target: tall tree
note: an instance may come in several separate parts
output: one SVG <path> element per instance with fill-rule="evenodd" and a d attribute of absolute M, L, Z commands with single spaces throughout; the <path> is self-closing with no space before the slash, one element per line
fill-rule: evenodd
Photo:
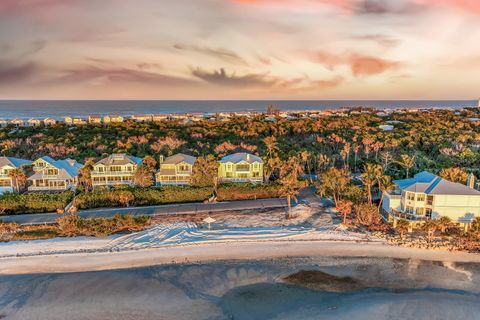
<path fill-rule="evenodd" d="M 439 176 L 447 180 L 464 184 L 467 183 L 468 177 L 468 173 L 464 170 L 460 168 L 456 167 L 450 167 L 452 168 L 447 168 L 442 170 L 439 174 Z"/>
<path fill-rule="evenodd" d="M 408 180 L 410 170 L 415 166 L 416 158 L 416 156 L 415 155 L 411 156 L 404 154 L 402 156 L 401 154 L 401 159 L 398 163 L 406 169 L 406 177 Z"/>
<path fill-rule="evenodd" d="M 196 186 L 211 186 L 216 187 L 217 183 L 217 180 L 219 164 L 218 163 L 213 155 L 208 155 L 206 156 L 198 157 L 194 165 L 191 179 L 191 183 Z"/>
<path fill-rule="evenodd" d="M 21 169 L 19 168 L 15 168 L 17 169 L 9 170 L 8 175 L 12 180 L 15 191 L 18 192 L 25 187 L 27 179 L 26 173 Z"/>
<path fill-rule="evenodd" d="M 372 189 L 374 185 L 375 185 L 377 181 L 377 177 L 381 176 L 382 171 L 381 166 L 376 164 L 368 163 L 364 166 L 364 171 L 361 176 L 361 179 L 366 189 L 367 198 L 370 205 L 372 205 L 373 200 L 372 193 Z"/>
<path fill-rule="evenodd" d="M 91 177 L 91 173 L 93 170 L 93 165 L 94 163 L 92 159 L 88 159 L 85 163 L 83 167 L 78 171 L 78 179 L 79 185 L 81 185 L 84 189 L 84 190 L 88 192 L 89 191 L 93 188 L 93 182 Z"/>
<path fill-rule="evenodd" d="M 279 184 L 281 185 L 280 192 L 281 195 L 287 197 L 288 217 L 289 219 L 291 216 L 291 201 L 292 197 L 297 203 L 297 196 L 300 188 L 302 188 L 304 184 L 298 180 L 297 175 L 293 172 L 291 172 L 279 180 Z"/>
<path fill-rule="evenodd" d="M 339 199 L 340 201 L 342 197 L 342 193 L 346 190 L 347 186 L 351 183 L 352 179 L 349 172 L 344 169 L 331 168 L 320 175 L 319 180 L 317 184 L 317 191 L 320 195 L 325 196 L 330 196 L 333 198 L 335 205 L 338 205 Z"/>
<path fill-rule="evenodd" d="M 133 177 L 133 182 L 136 186 L 141 187 L 148 187 L 153 185 L 153 174 L 150 169 L 146 166 L 142 164 L 137 169 Z"/>

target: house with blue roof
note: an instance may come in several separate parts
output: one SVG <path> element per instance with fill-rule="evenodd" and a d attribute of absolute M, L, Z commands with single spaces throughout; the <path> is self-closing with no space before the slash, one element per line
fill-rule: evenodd
<path fill-rule="evenodd" d="M 72 159 L 56 160 L 48 156 L 45 156 L 38 159 L 33 162 L 33 168 L 34 174 L 28 178 L 28 192 L 39 191 L 51 192 L 56 191 L 64 191 L 72 189 L 75 189 L 78 183 L 78 172 L 84 165 Z"/>
<path fill-rule="evenodd" d="M 470 223 L 476 217 L 480 217 L 480 191 L 473 189 L 473 183 L 469 186 L 449 181 L 427 171 L 416 174 L 413 178 L 393 181 L 395 185 L 395 189 L 384 193 L 384 200 L 382 204 L 382 211 L 384 215 L 391 219 L 402 218 L 415 221 L 419 221 L 438 218 L 444 216 L 448 217 L 460 223 Z"/>
<path fill-rule="evenodd" d="M 263 183 L 263 160 L 258 156 L 248 153 L 243 152 L 241 153 L 236 153 L 223 157 L 220 161 L 218 173 L 220 182 L 248 182 L 256 184 L 257 183 Z"/>
<path fill-rule="evenodd" d="M 13 192 L 19 187 L 15 185 L 14 179 L 10 176 L 11 171 L 16 169 L 20 169 L 31 164 L 31 161 L 27 160 L 10 157 L 0 157 L 0 194 L 7 192 Z"/>

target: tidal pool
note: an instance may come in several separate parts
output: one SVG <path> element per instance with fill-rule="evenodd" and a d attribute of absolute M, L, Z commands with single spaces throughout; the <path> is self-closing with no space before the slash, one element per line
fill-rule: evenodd
<path fill-rule="evenodd" d="M 0 276 L 0 319 L 169 319 L 389 319 L 480 319 L 480 264 L 470 263 L 450 263 L 382 258 L 290 258 L 260 261 L 230 261 L 202 264 L 169 265 L 132 269 L 77 273 Z"/>

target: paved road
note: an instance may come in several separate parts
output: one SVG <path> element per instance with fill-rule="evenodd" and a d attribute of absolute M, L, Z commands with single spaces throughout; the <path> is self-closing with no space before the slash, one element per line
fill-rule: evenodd
<path fill-rule="evenodd" d="M 272 199 L 245 200 L 241 201 L 221 202 L 209 204 L 197 203 L 154 206 L 142 207 L 116 208 L 110 208 L 86 210 L 79 211 L 78 215 L 83 218 L 102 217 L 109 218 L 117 214 L 146 215 L 151 216 L 177 214 L 189 214 L 224 211 L 256 209 L 263 208 L 271 208 L 286 207 L 286 199 L 270 198 Z M 46 213 L 44 214 L 32 214 L 18 215 L 0 216 L 0 220 L 7 222 L 15 222 L 26 225 L 33 224 L 42 224 L 55 222 L 61 215 L 54 213 Z"/>

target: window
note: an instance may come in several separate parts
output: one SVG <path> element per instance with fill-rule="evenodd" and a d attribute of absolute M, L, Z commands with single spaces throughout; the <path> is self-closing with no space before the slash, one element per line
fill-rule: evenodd
<path fill-rule="evenodd" d="M 425 195 L 422 194 L 418 194 L 417 197 L 417 201 L 423 201 L 421 202 L 425 201 Z"/>
<path fill-rule="evenodd" d="M 243 164 L 239 165 L 236 165 L 236 170 L 239 171 L 248 171 L 250 170 L 250 166 L 247 164 Z"/>
<path fill-rule="evenodd" d="M 424 212 L 424 208 L 416 208 L 415 213 L 417 216 L 423 216 Z"/>
<path fill-rule="evenodd" d="M 415 194 L 411 193 L 407 193 L 407 200 L 411 200 L 414 201 L 415 199 Z"/>
<path fill-rule="evenodd" d="M 232 171 L 232 163 L 231 165 L 230 163 L 226 165 L 227 171 Z"/>
<path fill-rule="evenodd" d="M 430 195 L 428 196 L 427 197 L 427 205 L 433 205 L 434 197 Z"/>
<path fill-rule="evenodd" d="M 11 184 L 10 180 L 0 180 L 0 187 L 10 187 L 11 185 Z"/>
<path fill-rule="evenodd" d="M 406 209 L 406 213 L 411 214 L 413 214 L 414 211 L 413 207 L 409 206 L 407 206 Z"/>
<path fill-rule="evenodd" d="M 429 218 L 431 218 L 432 214 L 432 209 L 430 208 L 426 208 L 425 212 L 425 216 Z"/>

